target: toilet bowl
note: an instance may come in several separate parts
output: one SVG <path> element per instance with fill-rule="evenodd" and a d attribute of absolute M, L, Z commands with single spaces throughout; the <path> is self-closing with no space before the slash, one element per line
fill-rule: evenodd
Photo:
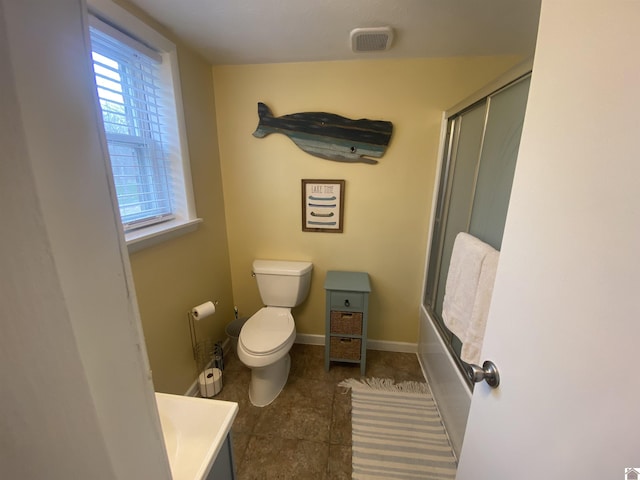
<path fill-rule="evenodd" d="M 238 341 L 237 355 L 241 362 L 251 369 L 251 380 L 249 388 L 249 399 L 254 406 L 263 407 L 273 402 L 284 388 L 289 374 L 291 362 L 289 352 L 296 338 L 296 329 L 291 309 L 305 300 L 309 290 L 312 264 L 308 262 L 261 260 L 254 260 L 253 269 L 258 285 L 261 297 L 265 306 L 248 319 L 241 329 Z"/>
<path fill-rule="evenodd" d="M 289 308 L 275 307 L 264 307 L 255 314 L 244 324 L 239 338 L 237 354 L 240 360 L 248 367 L 252 369 L 252 377 L 249 389 L 249 398 L 252 404 L 260 407 L 268 405 L 280 394 L 286 383 L 290 369 L 290 359 L 289 352 L 296 338 L 295 324 Z"/>

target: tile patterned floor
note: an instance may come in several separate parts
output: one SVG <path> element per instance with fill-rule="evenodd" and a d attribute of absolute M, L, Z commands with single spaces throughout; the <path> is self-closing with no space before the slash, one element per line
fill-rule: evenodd
<path fill-rule="evenodd" d="M 222 391 L 214 399 L 238 402 L 239 412 L 232 428 L 233 446 L 238 480 L 271 479 L 337 480 L 351 478 L 351 438 L 350 393 L 336 385 L 343 379 L 360 376 L 359 365 L 332 363 L 329 372 L 324 372 L 324 347 L 296 344 L 291 349 L 292 366 L 288 381 L 283 391 L 271 405 L 261 408 L 252 406 L 248 398 L 248 386 L 250 379 L 250 370 L 242 364 L 234 354 L 226 355 Z M 392 378 L 397 381 L 425 381 L 415 354 L 368 350 L 367 355 L 366 377 Z"/>

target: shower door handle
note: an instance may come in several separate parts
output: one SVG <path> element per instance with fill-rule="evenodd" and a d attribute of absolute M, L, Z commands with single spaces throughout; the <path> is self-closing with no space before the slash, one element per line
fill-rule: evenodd
<path fill-rule="evenodd" d="M 468 378 L 474 383 L 478 383 L 484 380 L 490 387 L 494 388 L 498 387 L 500 380 L 498 369 L 492 361 L 488 360 L 484 362 L 482 367 L 474 364 L 466 364 L 465 368 Z"/>

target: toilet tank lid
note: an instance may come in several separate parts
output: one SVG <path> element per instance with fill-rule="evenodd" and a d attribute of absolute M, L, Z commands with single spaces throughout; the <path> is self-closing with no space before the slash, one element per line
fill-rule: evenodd
<path fill-rule="evenodd" d="M 253 273 L 258 274 L 285 275 L 294 276 L 301 276 L 311 271 L 313 267 L 312 262 L 296 261 L 268 260 L 254 260 L 253 265 Z"/>

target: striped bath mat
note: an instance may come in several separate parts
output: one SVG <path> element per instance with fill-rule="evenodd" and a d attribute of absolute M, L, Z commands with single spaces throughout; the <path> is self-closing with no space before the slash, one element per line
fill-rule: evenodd
<path fill-rule="evenodd" d="M 353 479 L 427 479 L 431 480 L 454 479 L 456 475 L 456 461 L 438 411 L 427 383 L 407 382 L 396 384 L 391 380 L 371 378 L 362 380 L 350 379 L 343 381 L 340 385 L 352 389 L 352 453 Z"/>

